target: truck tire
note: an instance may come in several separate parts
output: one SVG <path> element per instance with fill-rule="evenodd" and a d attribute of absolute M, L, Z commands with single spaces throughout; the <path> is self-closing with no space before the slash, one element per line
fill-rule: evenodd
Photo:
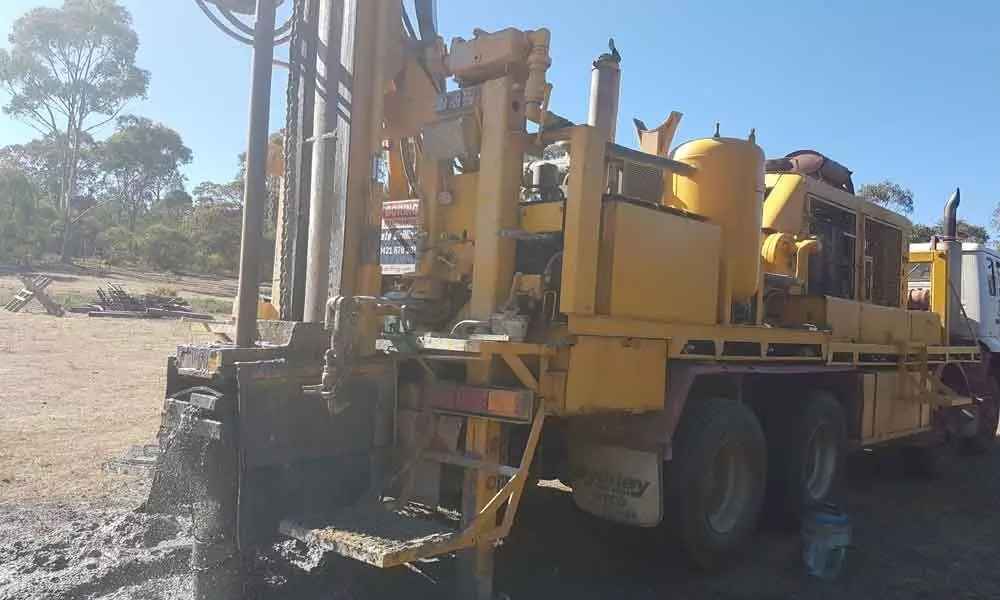
<path fill-rule="evenodd" d="M 767 490 L 767 511 L 778 523 L 790 524 L 799 522 L 809 508 L 824 503 L 834 494 L 840 482 L 845 458 L 846 418 L 842 406 L 831 393 L 820 390 L 809 391 L 800 401 L 790 401 L 774 408 L 766 425 L 768 449 L 769 475 Z"/>
<path fill-rule="evenodd" d="M 673 439 L 672 458 L 665 467 L 665 524 L 693 564 L 706 568 L 714 567 L 740 550 L 753 535 L 761 512 L 766 476 L 766 445 L 762 430 L 753 412 L 742 404 L 723 398 L 689 400 Z"/>

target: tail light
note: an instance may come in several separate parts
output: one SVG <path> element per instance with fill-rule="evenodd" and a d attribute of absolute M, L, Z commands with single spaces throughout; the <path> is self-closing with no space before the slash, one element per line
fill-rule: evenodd
<path fill-rule="evenodd" d="M 516 388 L 506 388 L 465 385 L 439 381 L 425 383 L 422 392 L 423 406 L 434 411 L 479 416 L 526 423 L 531 421 L 534 410 L 535 395 L 531 390 Z"/>

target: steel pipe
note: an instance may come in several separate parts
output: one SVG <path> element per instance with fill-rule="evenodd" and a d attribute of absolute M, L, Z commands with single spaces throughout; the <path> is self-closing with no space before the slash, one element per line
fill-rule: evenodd
<path fill-rule="evenodd" d="M 237 303 L 236 344 L 241 347 L 253 346 L 257 336 L 257 314 L 264 217 L 268 198 L 267 183 L 270 97 L 272 80 L 273 38 L 276 16 L 276 0 L 258 0 L 255 26 L 248 141 Z"/>
<path fill-rule="evenodd" d="M 305 142 L 314 134 L 314 116 L 317 84 L 316 77 L 316 64 L 318 52 L 318 32 L 319 0 L 307 0 L 301 26 L 307 27 L 304 35 L 305 47 L 298 60 L 301 77 L 298 90 L 297 138 L 291 141 L 295 146 L 296 161 L 290 172 L 294 173 L 293 199 L 285 199 L 296 206 L 296 222 L 288 224 L 294 228 L 292 239 L 291 257 L 286 257 L 290 268 L 290 292 L 288 320 L 303 321 L 306 289 L 307 258 L 312 167 L 313 161 L 313 144 Z"/>
<path fill-rule="evenodd" d="M 945 206 L 943 222 L 944 226 L 944 233 L 946 237 L 953 239 L 957 237 L 957 212 L 960 202 L 960 191 L 957 187 L 947 202 Z"/>
<path fill-rule="evenodd" d="M 687 177 L 691 177 L 697 172 L 696 168 L 686 163 L 655 155 L 650 154 L 625 147 L 612 142 L 608 142 L 605 147 L 605 152 L 606 156 L 617 159 L 635 162 Z"/>
<path fill-rule="evenodd" d="M 315 68 L 316 82 L 312 130 L 311 184 L 309 198 L 308 237 L 305 270 L 305 294 L 303 312 L 303 321 L 321 323 L 325 318 L 327 301 L 330 295 L 330 270 L 332 237 L 337 198 L 334 182 L 338 139 L 336 135 L 338 121 L 337 112 L 340 93 L 340 77 L 344 8 L 343 1 L 320 2 L 318 18 L 319 47 Z"/>
<path fill-rule="evenodd" d="M 970 328 L 967 317 L 964 312 L 961 300 L 963 256 L 962 242 L 958 239 L 957 224 L 957 212 L 960 202 L 960 192 L 958 187 L 951 196 L 944 207 L 944 234 L 943 244 L 947 253 L 948 270 L 947 283 L 947 336 L 949 344 L 958 345 L 973 342 L 976 334 Z"/>

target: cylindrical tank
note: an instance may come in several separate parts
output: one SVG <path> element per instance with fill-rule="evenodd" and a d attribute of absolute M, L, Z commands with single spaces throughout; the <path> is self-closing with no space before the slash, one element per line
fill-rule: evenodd
<path fill-rule="evenodd" d="M 762 208 L 765 189 L 764 178 L 765 157 L 762 149 L 751 140 L 720 137 L 692 140 L 676 148 L 671 158 L 695 167 L 696 171 L 692 176 L 673 175 L 673 202 L 680 208 L 704 216 L 711 222 L 721 227 L 723 235 L 721 286 L 725 289 L 727 279 L 732 301 L 741 301 L 753 297 L 758 290 L 760 271 Z"/>

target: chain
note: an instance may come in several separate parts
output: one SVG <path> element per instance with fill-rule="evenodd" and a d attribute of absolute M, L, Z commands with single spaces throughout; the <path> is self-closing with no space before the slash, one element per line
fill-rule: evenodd
<path fill-rule="evenodd" d="M 284 167 L 281 233 L 279 267 L 279 287 L 277 294 L 280 310 L 280 317 L 285 320 L 291 320 L 291 282 L 288 274 L 294 268 L 291 263 L 294 259 L 292 244 L 298 245 L 301 241 L 297 239 L 298 216 L 300 212 L 296 163 L 297 163 L 297 151 L 299 108 L 299 96 L 301 73 L 301 22 L 304 16 L 303 6 L 306 0 L 293 0 L 293 7 L 289 48 L 289 65 L 288 82 L 286 90 L 286 119 L 283 152 Z"/>

